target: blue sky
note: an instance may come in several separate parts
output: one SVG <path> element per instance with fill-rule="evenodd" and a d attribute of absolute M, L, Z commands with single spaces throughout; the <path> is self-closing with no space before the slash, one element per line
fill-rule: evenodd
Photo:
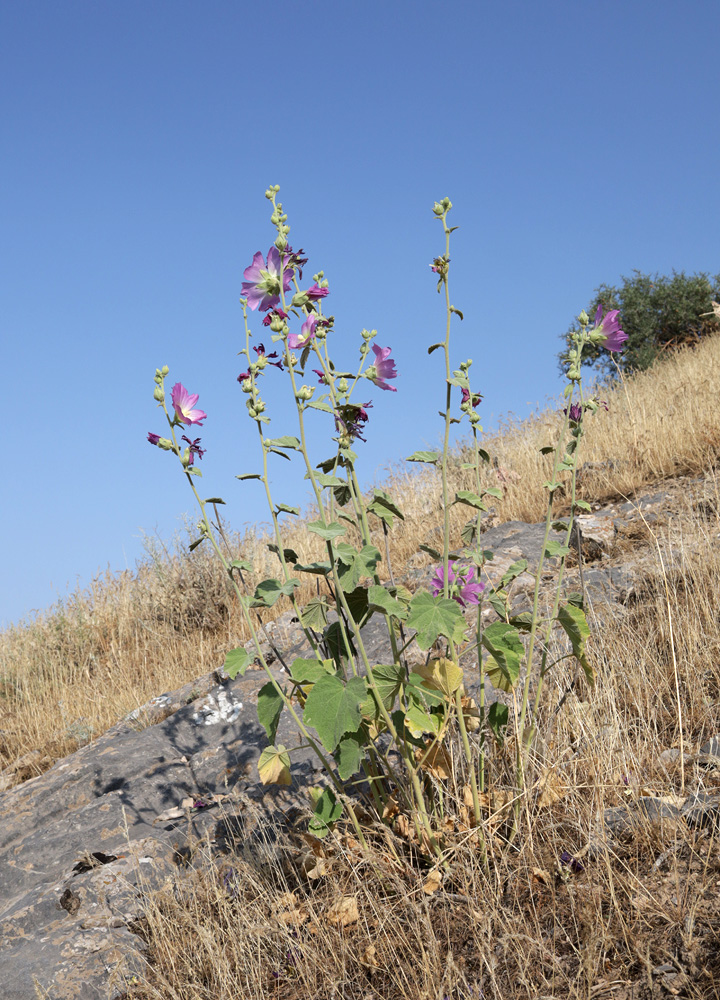
<path fill-rule="evenodd" d="M 308 275 L 323 267 L 332 289 L 325 308 L 336 316 L 337 362 L 355 363 L 360 329 L 376 327 L 380 346 L 392 345 L 400 374 L 397 393 L 368 392 L 375 406 L 361 455 L 365 483 L 410 452 L 437 442 L 443 393 L 440 356 L 425 349 L 443 335 L 443 308 L 427 264 L 444 248 L 431 203 L 447 194 L 453 201 L 452 300 L 466 315 L 453 331 L 455 362 L 471 356 L 486 429 L 508 410 L 522 416 L 558 392 L 557 340 L 600 283 L 642 271 L 718 271 L 720 4 L 709 0 L 683 5 L 665 0 L 517 0 L 505 3 L 368 0 L 361 4 L 277 0 L 273 5 L 195 0 L 24 0 L 0 5 L 2 267 L 0 273 L 5 452 L 2 491 L 4 569 L 0 586 L 0 622 L 16 621 L 105 570 L 132 567 L 143 552 L 142 531 L 170 537 L 192 507 L 188 489 L 172 458 L 147 444 L 146 432 L 164 430 L 152 398 L 154 369 L 163 364 L 199 398 L 209 418 L 202 429 L 204 490 L 226 498 L 228 518 L 239 528 L 265 517 L 260 490 L 232 477 L 256 468 L 255 436 L 235 377 L 241 369 L 242 317 L 238 302 L 243 270 L 274 239 L 264 189 L 277 182 L 292 227 L 291 242 L 309 254 Z M 303 504 L 307 486 L 282 463 L 276 478 L 277 500 Z M 276 397 L 272 433 L 294 433 L 290 412 Z M 312 446 L 326 457 L 324 415 L 317 414 Z"/>

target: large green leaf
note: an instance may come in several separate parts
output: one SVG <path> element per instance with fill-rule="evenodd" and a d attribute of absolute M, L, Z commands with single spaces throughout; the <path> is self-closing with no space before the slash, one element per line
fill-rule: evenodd
<path fill-rule="evenodd" d="M 316 659 L 302 658 L 297 658 L 292 663 L 290 669 L 290 673 L 294 681 L 301 684 L 310 683 L 314 684 L 322 677 L 330 674 L 334 675 L 335 671 L 334 664 L 331 659 L 320 661 Z"/>
<path fill-rule="evenodd" d="M 301 447 L 301 442 L 296 436 L 283 436 L 275 439 L 265 439 L 265 446 L 269 448 L 288 448 L 296 450 Z"/>
<path fill-rule="evenodd" d="M 405 677 L 404 668 L 398 664 L 385 665 L 381 664 L 371 667 L 371 673 L 377 693 L 388 711 L 392 710 L 397 696 Z M 375 718 L 379 715 L 380 711 L 375 699 L 375 694 L 368 684 L 368 694 L 361 706 L 362 715 L 371 718 Z"/>
<path fill-rule="evenodd" d="M 524 572 L 528 566 L 528 562 L 526 558 L 521 558 L 510 565 L 501 580 L 500 587 L 505 587 Z"/>
<path fill-rule="evenodd" d="M 410 614 L 407 620 L 408 627 L 417 630 L 416 640 L 421 649 L 429 649 L 440 635 L 457 642 L 462 641 L 465 624 L 458 602 L 438 596 L 434 597 L 423 590 L 415 594 L 410 604 Z"/>
<path fill-rule="evenodd" d="M 270 743 L 274 743 L 278 725 L 284 702 L 282 697 L 275 687 L 272 682 L 268 682 L 258 691 L 257 710 L 258 720 L 264 728 Z"/>
<path fill-rule="evenodd" d="M 312 628 L 320 631 L 327 623 L 328 618 L 329 606 L 324 595 L 317 597 L 311 598 L 304 607 L 300 615 L 301 624 L 306 628 Z"/>
<path fill-rule="evenodd" d="M 466 490 L 456 491 L 454 503 L 461 503 L 475 508 L 481 511 L 485 511 L 487 509 L 485 504 L 484 504 L 481 496 L 471 491 Z"/>
<path fill-rule="evenodd" d="M 345 683 L 337 676 L 328 675 L 319 679 L 308 695 L 304 711 L 304 721 L 315 728 L 324 746 L 330 751 L 334 751 L 343 736 L 357 731 L 362 721 L 361 707 L 367 692 L 365 679 L 355 676 Z"/>
<path fill-rule="evenodd" d="M 412 462 L 417 462 L 435 464 L 440 457 L 440 452 L 434 451 L 416 451 L 405 460 Z"/>
<path fill-rule="evenodd" d="M 338 561 L 338 576 L 343 590 L 347 593 L 352 591 L 356 588 L 363 577 L 374 576 L 377 565 L 381 558 L 379 550 L 373 546 L 366 545 L 358 552 L 349 544 L 341 542 L 335 544 L 333 548 Z"/>
<path fill-rule="evenodd" d="M 550 558 L 564 556 L 569 553 L 569 548 L 557 540 L 549 539 L 545 545 L 544 556 Z"/>
<path fill-rule="evenodd" d="M 439 733 L 442 725 L 442 720 L 440 716 L 428 713 L 416 705 L 412 705 L 405 714 L 405 726 L 415 738 L 425 733 L 436 735 Z"/>
<path fill-rule="evenodd" d="M 300 586 L 300 581 L 295 578 L 292 578 L 282 584 L 276 579 L 268 579 L 261 582 L 256 588 L 253 596 L 252 607 L 272 607 L 282 595 L 291 596 L 295 588 Z"/>
<path fill-rule="evenodd" d="M 524 648 L 516 628 L 505 622 L 496 622 L 487 627 L 484 631 L 482 637 L 482 644 L 491 655 L 485 663 L 485 669 L 493 685 L 507 691 L 511 691 L 518 679 L 520 663 L 524 655 Z"/>
<path fill-rule="evenodd" d="M 361 732 L 350 734 L 342 738 L 333 755 L 337 764 L 339 777 L 342 781 L 346 781 L 361 769 L 364 752 L 365 735 Z"/>
<path fill-rule="evenodd" d="M 404 521 L 404 516 L 398 507 L 385 491 L 375 487 L 373 500 L 369 503 L 367 508 L 369 512 L 373 513 L 390 527 L 392 527 L 395 515 Z"/>
<path fill-rule="evenodd" d="M 240 647 L 227 652 L 223 666 L 224 670 L 233 681 L 238 673 L 243 676 L 249 664 L 253 662 L 254 656 L 250 654 L 244 648 Z"/>
<path fill-rule="evenodd" d="M 345 534 L 347 529 L 337 522 L 333 522 L 327 526 L 320 521 L 315 521 L 307 523 L 307 529 L 325 540 L 331 540 Z"/>
<path fill-rule="evenodd" d="M 589 684 L 594 685 L 594 674 L 592 668 L 587 660 L 585 652 L 585 643 L 590 634 L 590 629 L 587 623 L 584 611 L 579 607 L 573 604 L 568 604 L 560 608 L 557 619 L 570 639 L 574 654 L 582 666 Z"/>
<path fill-rule="evenodd" d="M 397 618 L 403 620 L 407 617 L 408 609 L 404 604 L 391 595 L 385 587 L 377 585 L 371 585 L 368 590 L 368 599 L 369 605 Z"/>
<path fill-rule="evenodd" d="M 309 831 L 320 839 L 330 832 L 333 824 L 341 817 L 343 810 L 342 803 L 338 801 L 334 791 L 330 788 L 326 788 L 316 801 L 313 815 L 308 825 Z"/>

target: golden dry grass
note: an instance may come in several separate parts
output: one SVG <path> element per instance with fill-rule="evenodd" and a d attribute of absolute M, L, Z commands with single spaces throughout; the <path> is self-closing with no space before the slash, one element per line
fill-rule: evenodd
<path fill-rule="evenodd" d="M 498 824 L 485 817 L 490 863 L 485 867 L 462 831 L 463 779 L 456 773 L 445 792 L 449 819 L 447 866 L 439 882 L 400 837 L 379 834 L 368 857 L 342 829 L 324 843 L 325 873 L 310 879 L 296 835 L 278 864 L 263 869 L 240 858 L 228 858 L 220 868 L 208 859 L 200 871 L 149 899 L 142 927 L 154 964 L 146 982 L 127 994 L 148 1000 L 253 1000 L 260 997 L 366 1000 L 570 997 L 624 1000 L 676 995 L 699 999 L 720 996 L 720 839 L 712 827 L 692 831 L 679 823 L 643 824 L 607 851 L 587 852 L 603 810 L 653 794 L 671 798 L 693 788 L 716 788 L 720 780 L 697 761 L 701 742 L 720 731 L 720 501 L 716 479 L 702 510 L 689 502 L 667 525 L 647 525 L 644 582 L 627 606 L 608 612 L 592 632 L 597 688 L 576 687 L 556 713 L 569 678 L 550 675 L 529 777 L 534 791 L 524 805 L 521 837 L 508 849 Z M 36 772 L 162 691 L 176 688 L 221 664 L 225 651 L 245 638 L 240 616 L 222 573 L 202 547 L 189 556 L 180 540 L 171 551 L 151 539 L 147 557 L 134 574 L 107 575 L 31 620 L 19 623 L 0 634 L 0 759 L 4 765 L 31 751 L 41 751 L 27 767 Z M 597 504 L 679 475 L 713 475 L 720 449 L 720 410 L 714 400 L 720 374 L 720 338 L 713 338 L 604 393 L 610 408 L 589 421 L 582 454 L 582 495 Z M 508 424 L 481 443 L 497 462 L 482 474 L 505 490 L 492 515 L 496 521 L 541 519 L 549 468 L 537 449 L 553 441 L 560 419 L 551 409 L 527 421 Z M 442 514 L 437 476 L 423 469 L 391 472 L 383 486 L 401 499 L 406 516 L 392 531 L 391 557 L 399 578 L 422 542 L 437 545 Z M 249 534 L 229 537 L 232 552 L 255 563 L 257 580 L 275 571 L 264 538 Z M 511 778 L 511 754 L 506 747 L 489 760 L 489 818 Z M 317 556 L 300 522 L 284 539 L 306 562 Z M 688 755 L 685 768 L 660 761 L 662 750 L 682 747 Z M 452 464 L 453 489 L 472 488 L 457 453 Z M 454 506 L 451 521 L 456 536 L 468 514 Z M 564 850 L 581 861 L 582 869 L 560 862 Z"/>

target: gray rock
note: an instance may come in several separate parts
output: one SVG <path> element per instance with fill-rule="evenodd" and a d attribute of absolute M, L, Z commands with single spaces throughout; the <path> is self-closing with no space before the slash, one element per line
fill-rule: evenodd
<path fill-rule="evenodd" d="M 687 797 L 682 809 L 682 813 L 687 823 L 692 827 L 720 827 L 720 790 L 709 792 L 698 791 Z"/>

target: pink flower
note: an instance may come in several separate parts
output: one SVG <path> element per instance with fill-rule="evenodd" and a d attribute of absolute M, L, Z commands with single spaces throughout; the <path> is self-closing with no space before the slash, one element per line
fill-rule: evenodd
<path fill-rule="evenodd" d="M 461 404 L 472 402 L 472 407 L 476 408 L 482 400 L 482 395 L 478 393 L 472 393 L 472 398 L 469 390 L 465 388 L 461 388 L 462 397 L 461 400 Z"/>
<path fill-rule="evenodd" d="M 472 604 L 478 605 L 480 595 L 484 588 L 484 583 L 477 581 L 475 567 L 471 565 L 458 566 L 457 562 L 450 562 L 448 572 L 449 596 L 464 606 Z M 431 581 L 431 588 L 435 597 L 444 592 L 444 567 L 441 565 L 437 567 L 435 575 Z"/>
<path fill-rule="evenodd" d="M 603 334 L 602 339 L 599 341 L 604 348 L 611 352 L 620 351 L 628 337 L 620 328 L 618 317 L 620 310 L 610 310 L 603 319 L 603 306 L 599 305 L 596 312 L 595 321 L 595 329 Z"/>
<path fill-rule="evenodd" d="M 397 391 L 395 388 L 387 384 L 384 380 L 397 378 L 397 374 L 394 360 L 390 358 L 391 347 L 381 348 L 377 345 L 373 344 L 372 349 L 375 354 L 375 362 L 369 371 L 368 376 L 375 385 L 384 390 Z M 375 374 L 371 373 L 374 368 Z"/>
<path fill-rule="evenodd" d="M 198 394 L 190 394 L 184 386 L 180 383 L 176 383 L 172 389 L 172 403 L 178 420 L 183 423 L 188 425 L 195 424 L 202 426 L 202 421 L 207 417 L 206 413 L 198 409 L 193 409 L 199 398 Z"/>
<path fill-rule="evenodd" d="M 147 440 L 152 444 L 156 446 L 159 444 L 160 439 L 160 435 L 155 434 L 150 431 L 147 436 Z"/>
<path fill-rule="evenodd" d="M 320 287 L 316 282 L 305 293 L 310 300 L 317 300 L 326 297 L 329 293 L 329 288 L 325 287 Z"/>
<path fill-rule="evenodd" d="M 289 266 L 283 270 L 280 254 L 275 246 L 269 249 L 266 263 L 261 252 L 255 252 L 251 265 L 246 268 L 243 275 L 242 294 L 247 300 L 250 309 L 255 311 L 259 307 L 261 311 L 266 311 L 278 305 L 280 301 L 281 282 L 280 277 L 282 271 L 282 283 L 284 293 L 289 290 L 293 272 Z"/>
<path fill-rule="evenodd" d="M 569 409 L 569 417 L 570 421 L 576 423 L 580 421 L 582 414 L 582 407 L 576 403 L 572 403 Z M 568 413 L 567 407 L 563 411 L 564 415 Z"/>
<path fill-rule="evenodd" d="M 288 347 L 295 349 L 304 348 L 315 335 L 315 330 L 318 320 L 316 313 L 310 313 L 301 328 L 300 335 L 292 334 L 288 335 Z"/>
<path fill-rule="evenodd" d="M 262 322 L 262 325 L 266 326 L 270 326 L 274 318 L 282 320 L 287 320 L 288 314 L 278 306 L 270 312 L 265 317 Z"/>

